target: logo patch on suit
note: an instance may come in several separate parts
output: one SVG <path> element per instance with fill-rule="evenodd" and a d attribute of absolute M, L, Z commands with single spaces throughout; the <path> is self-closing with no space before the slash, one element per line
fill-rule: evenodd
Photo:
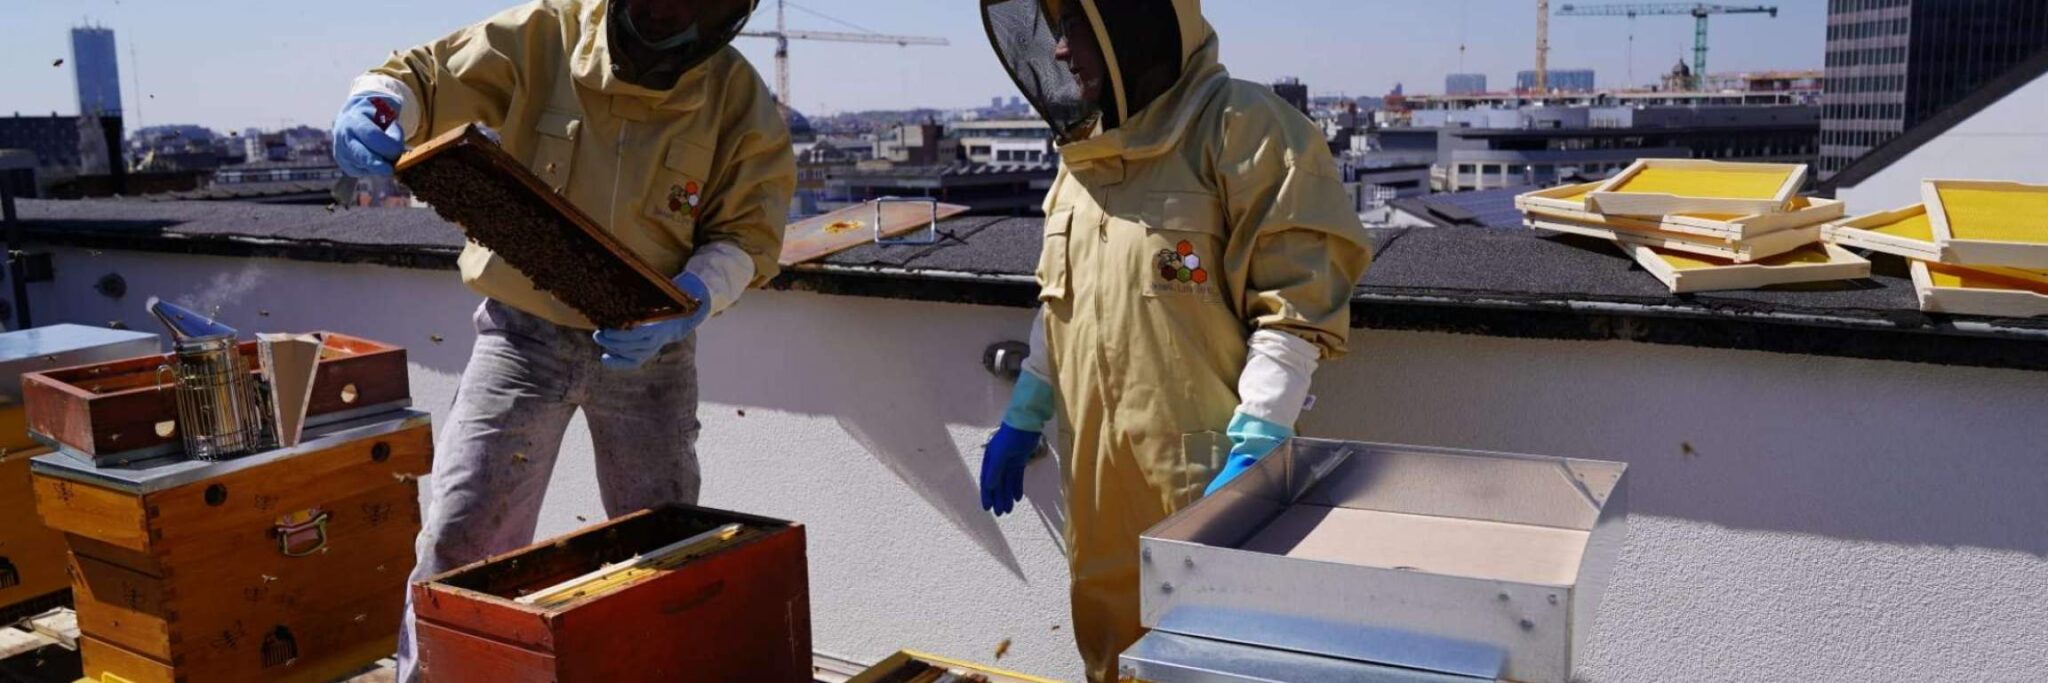
<path fill-rule="evenodd" d="M 693 219 L 697 218 L 701 209 L 702 201 L 700 184 L 693 180 L 680 185 L 672 185 L 667 197 L 667 208 L 672 215 L 677 218 L 688 217 Z"/>
<path fill-rule="evenodd" d="M 1209 274 L 1190 242 L 1182 240 L 1171 250 L 1162 250 L 1155 255 L 1155 266 L 1161 279 L 1167 282 L 1188 283 L 1199 285 L 1209 282 Z"/>
<path fill-rule="evenodd" d="M 1212 273 L 1191 242 L 1182 239 L 1171 249 L 1162 249 L 1153 256 L 1151 264 L 1152 273 L 1150 291 L 1151 295 L 1200 295 L 1206 299 L 1220 299 L 1220 294 L 1212 284 Z"/>

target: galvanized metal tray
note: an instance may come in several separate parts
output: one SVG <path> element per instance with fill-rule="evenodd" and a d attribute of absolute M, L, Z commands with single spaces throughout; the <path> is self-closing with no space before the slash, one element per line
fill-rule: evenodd
<path fill-rule="evenodd" d="M 1486 679 L 1565 683 L 1585 652 L 1602 592 L 1626 534 L 1625 465 L 1619 463 L 1381 444 L 1297 439 L 1290 442 L 1230 485 L 1149 530 L 1140 541 L 1143 625 L 1160 631 L 1260 648 Z"/>
<path fill-rule="evenodd" d="M 331 420 L 344 419 L 306 428 L 304 439 L 297 446 L 271 450 L 225 461 L 197 461 L 174 456 L 122 464 L 94 464 L 91 458 L 78 453 L 62 450 L 32 459 L 31 470 L 37 474 L 70 480 L 137 495 L 149 494 L 194 482 L 210 479 L 307 454 L 330 449 L 348 443 L 430 424 L 430 413 L 400 407 L 368 407 L 374 413 L 326 416 Z"/>

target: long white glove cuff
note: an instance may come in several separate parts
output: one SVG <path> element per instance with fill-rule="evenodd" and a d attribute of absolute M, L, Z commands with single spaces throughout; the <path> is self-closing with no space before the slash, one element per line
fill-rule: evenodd
<path fill-rule="evenodd" d="M 408 137 L 420 131 L 419 126 L 421 114 L 418 107 L 413 106 L 418 100 L 410 87 L 400 80 L 380 74 L 366 73 L 356 78 L 351 85 L 350 97 L 362 94 L 378 94 L 397 100 L 400 117 L 399 123 L 403 131 Z"/>
<path fill-rule="evenodd" d="M 1296 336 L 1276 330 L 1258 330 L 1250 338 L 1250 352 L 1239 382 L 1240 412 L 1291 429 L 1295 426 L 1308 399 L 1313 375 L 1318 366 L 1320 352 L 1315 346 Z"/>
<path fill-rule="evenodd" d="M 755 269 L 752 257 L 739 247 L 729 242 L 711 242 L 698 248 L 686 264 L 684 272 L 696 275 L 705 282 L 711 301 L 707 302 L 713 315 L 719 314 L 734 304 L 754 278 Z"/>
<path fill-rule="evenodd" d="M 1035 312 L 1028 344 L 1029 350 L 1022 366 L 1023 371 L 1050 383 L 1052 376 L 1046 341 L 1046 321 L 1047 311 L 1042 307 Z"/>

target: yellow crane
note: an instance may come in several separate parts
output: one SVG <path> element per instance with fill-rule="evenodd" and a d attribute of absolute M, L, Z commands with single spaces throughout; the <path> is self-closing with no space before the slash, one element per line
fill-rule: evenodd
<path fill-rule="evenodd" d="M 740 36 L 773 39 L 777 41 L 776 59 L 777 69 L 777 99 L 785 111 L 793 106 L 789 75 L 789 41 L 802 40 L 896 45 L 900 47 L 914 46 L 949 46 L 949 41 L 943 38 L 881 34 L 797 5 L 798 9 L 832 21 L 865 31 L 861 33 L 814 31 L 790 31 L 786 25 L 786 8 L 792 5 L 785 0 L 777 0 L 775 29 L 771 31 L 743 31 Z"/>

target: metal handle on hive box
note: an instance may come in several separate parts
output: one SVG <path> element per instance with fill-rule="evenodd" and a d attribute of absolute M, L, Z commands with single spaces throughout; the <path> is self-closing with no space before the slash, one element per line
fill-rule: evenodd
<path fill-rule="evenodd" d="M 279 552 L 286 557 L 297 558 L 307 557 L 324 551 L 328 544 L 327 525 L 330 517 L 328 513 L 315 510 L 312 515 L 312 519 L 295 524 L 279 523 L 275 531 L 279 544 Z M 310 533 L 314 538 L 314 542 L 310 547 L 303 550 L 294 550 L 295 540 Z"/>

